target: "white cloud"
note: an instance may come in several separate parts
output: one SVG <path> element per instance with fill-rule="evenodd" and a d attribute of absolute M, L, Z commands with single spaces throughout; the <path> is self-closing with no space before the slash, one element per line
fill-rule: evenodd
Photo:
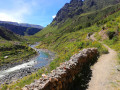
<path fill-rule="evenodd" d="M 13 8 L 8 9 L 10 8 L 0 8 L 0 20 L 5 21 L 21 22 L 25 22 L 24 18 L 26 17 L 24 16 L 30 15 L 32 13 L 34 5 L 35 6 L 36 6 L 36 2 L 33 0 L 28 1 L 24 0 L 11 0 L 11 4 L 12 2 L 11 7 Z"/>
<path fill-rule="evenodd" d="M 52 18 L 54 19 L 56 16 L 57 15 L 53 15 Z"/>
<path fill-rule="evenodd" d="M 22 19 L 21 19 L 17 17 L 15 17 L 5 13 L 0 13 L 0 20 L 5 21 L 9 21 L 18 22 L 22 22 Z"/>

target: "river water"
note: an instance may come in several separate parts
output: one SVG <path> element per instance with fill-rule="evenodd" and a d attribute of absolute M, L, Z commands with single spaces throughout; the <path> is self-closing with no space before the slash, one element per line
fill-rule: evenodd
<path fill-rule="evenodd" d="M 6 78 L 9 80 L 9 78 L 7 78 L 9 76 L 10 78 L 10 74 L 11 76 L 13 72 L 15 75 L 16 70 L 17 71 L 21 72 L 19 70 L 23 69 L 21 70 L 23 70 L 27 68 L 38 68 L 48 65 L 53 58 L 51 57 L 54 57 L 54 53 L 50 52 L 51 51 L 46 51 L 46 52 L 40 49 L 37 49 L 34 47 L 38 45 L 38 43 L 34 45 L 30 45 L 30 47 L 31 47 L 37 51 L 38 53 L 38 55 L 33 58 L 32 58 L 28 60 L 29 62 L 24 63 L 13 67 L 11 68 L 5 69 L 7 70 L 0 71 L 0 80 L 2 81 L 6 80 Z"/>

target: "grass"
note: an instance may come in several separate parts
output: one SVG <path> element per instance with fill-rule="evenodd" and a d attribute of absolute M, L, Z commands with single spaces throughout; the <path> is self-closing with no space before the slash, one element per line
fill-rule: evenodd
<path fill-rule="evenodd" d="M 112 15 L 109 17 L 107 18 L 113 18 L 111 19 L 107 22 L 102 25 L 102 27 L 104 27 L 106 31 L 106 33 L 105 34 L 110 38 L 106 39 L 105 39 L 102 41 L 113 49 L 118 52 L 119 62 L 120 64 L 120 25 L 119 27 L 120 23 L 119 25 L 120 21 L 120 11 L 118 12 L 113 15 Z M 98 33 L 96 34 L 97 40 L 101 40 L 101 42 L 103 37 L 101 37 Z M 102 30 L 101 28 L 98 32 L 101 30 Z M 113 35 L 111 34 L 116 33 Z"/>
<path fill-rule="evenodd" d="M 98 48 L 98 49 L 101 55 L 102 54 L 107 53 L 108 51 L 102 44 L 96 41 L 89 40 L 86 38 L 88 33 L 94 33 L 94 32 L 98 33 L 104 25 L 104 24 L 106 24 L 108 25 L 105 25 L 110 31 L 114 31 L 115 29 L 115 27 L 111 27 L 116 25 L 116 23 L 112 22 L 112 24 L 109 22 L 114 21 L 112 20 L 120 15 L 120 11 L 117 12 L 118 8 L 120 8 L 119 5 L 117 5 L 115 6 L 109 7 L 96 12 L 90 13 L 85 14 L 81 16 L 76 16 L 72 18 L 68 18 L 64 23 L 58 23 L 55 27 L 54 24 L 56 22 L 53 22 L 48 26 L 41 31 L 35 35 L 30 37 L 26 36 L 27 40 L 28 38 L 29 43 L 32 43 L 40 41 L 40 45 L 37 46 L 37 48 L 43 48 L 48 49 L 57 53 L 57 55 L 55 59 L 50 63 L 49 67 L 40 69 L 38 72 L 34 73 L 31 75 L 29 75 L 9 85 L 4 85 L 2 89 L 3 90 L 7 89 L 6 88 L 6 87 L 11 89 L 9 90 L 12 90 L 16 88 L 16 87 L 21 88 L 26 85 L 31 83 L 35 80 L 33 79 L 38 79 L 40 78 L 42 73 L 47 73 L 54 69 L 60 65 L 60 63 L 64 62 L 70 59 L 71 56 L 77 53 L 81 50 L 85 48 L 89 48 L 93 47 Z M 116 42 L 116 38 L 111 40 L 106 40 L 105 42 L 110 46 L 116 49 L 118 49 L 117 48 L 119 44 L 119 36 Z M 99 40 L 101 40 L 101 38 L 99 35 Z M 117 19 L 118 21 L 120 20 L 118 19 Z M 111 14 L 109 13 L 112 12 Z M 104 16 L 106 15 L 107 17 Z M 114 14 L 113 12 L 114 10 Z M 118 26 L 119 28 L 119 25 Z M 109 29 L 110 28 L 112 29 Z M 116 44 L 113 44 L 114 43 Z M 112 45 L 109 45 L 110 44 Z"/>
<path fill-rule="evenodd" d="M 17 62 L 19 62 L 23 60 L 27 59 L 32 56 L 36 54 L 36 52 L 31 48 L 26 45 L 21 43 L 17 41 L 12 41 L 0 40 L 1 44 L 0 42 L 0 66 L 6 65 L 7 64 L 11 64 L 9 63 L 13 64 Z M 7 56 L 9 58 L 4 58 Z"/>
<path fill-rule="evenodd" d="M 71 56 L 77 53 L 81 50 L 85 48 L 95 47 L 98 48 L 98 49 L 101 54 L 109 52 L 107 50 L 107 49 L 98 42 L 96 41 L 87 40 L 86 37 L 88 32 L 92 31 L 92 32 L 96 31 L 97 26 L 93 26 L 93 27 L 88 28 L 78 31 L 70 33 L 67 33 L 62 36 L 57 40 L 56 41 L 56 42 L 51 43 L 49 42 L 50 38 L 46 39 L 46 41 L 44 42 L 41 41 L 40 45 L 37 46 L 37 48 L 44 48 L 48 49 L 57 53 L 57 55 L 55 59 L 50 63 L 49 67 L 41 69 L 37 72 L 27 76 L 22 79 L 21 79 L 16 82 L 9 85 L 4 85 L 2 89 L 2 90 L 6 90 L 4 88 L 6 87 L 11 89 L 9 90 L 12 90 L 16 88 L 17 87 L 21 88 L 26 85 L 32 83 L 35 79 L 39 79 L 40 78 L 42 73 L 47 73 L 54 69 L 60 65 L 60 63 L 64 62 L 70 59 Z M 51 37 L 54 39 L 56 38 Z"/>

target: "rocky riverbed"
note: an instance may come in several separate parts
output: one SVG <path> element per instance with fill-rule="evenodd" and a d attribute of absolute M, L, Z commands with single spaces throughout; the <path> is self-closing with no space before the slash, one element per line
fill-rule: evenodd
<path fill-rule="evenodd" d="M 0 73 L 0 85 L 6 83 L 6 84 L 10 84 L 11 82 L 16 81 L 19 79 L 31 74 L 34 72 L 35 72 L 39 69 L 48 65 L 49 65 L 50 62 L 54 59 L 55 55 L 54 53 L 48 50 L 44 49 L 36 49 L 35 47 L 37 44 L 30 46 L 38 52 L 38 56 L 37 54 L 36 56 L 32 58 L 27 60 L 27 61 L 19 63 L 19 66 L 18 63 L 12 66 L 12 63 L 9 67 L 11 68 L 5 67 L 5 66 L 1 68 Z"/>
<path fill-rule="evenodd" d="M 30 62 L 32 59 L 30 61 L 30 58 L 17 62 L 11 63 L 1 66 L 0 67 L 0 71 L 7 70 L 8 69 L 16 66 L 24 63 Z M 37 53 L 36 55 L 31 56 L 31 58 L 36 57 L 37 57 Z"/>

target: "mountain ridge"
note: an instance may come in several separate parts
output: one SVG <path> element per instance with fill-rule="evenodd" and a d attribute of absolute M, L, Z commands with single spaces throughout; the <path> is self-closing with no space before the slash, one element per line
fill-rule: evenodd
<path fill-rule="evenodd" d="M 24 23 L 11 22 L 7 21 L 0 21 L 0 26 L 2 26 L 8 29 L 17 34 L 22 35 L 33 35 L 43 29 L 45 27 L 43 27 L 39 25 L 30 24 Z"/>
<path fill-rule="evenodd" d="M 44 27 L 40 25 L 31 24 L 25 23 L 21 23 L 9 21 L 0 21 L 0 23 L 5 23 L 12 24 L 18 26 L 31 27 L 36 28 L 43 29 Z"/>
<path fill-rule="evenodd" d="M 97 0 L 71 0 L 70 3 L 66 3 L 58 12 L 56 16 L 53 21 L 53 22 L 56 21 L 55 25 L 58 23 L 63 21 L 64 22 L 67 18 L 71 18 L 76 15 L 81 15 L 79 14 L 86 13 L 92 11 L 99 10 L 105 7 L 107 7 L 111 5 L 114 5 L 120 3 L 120 0 L 99 0 L 101 1 Z"/>

